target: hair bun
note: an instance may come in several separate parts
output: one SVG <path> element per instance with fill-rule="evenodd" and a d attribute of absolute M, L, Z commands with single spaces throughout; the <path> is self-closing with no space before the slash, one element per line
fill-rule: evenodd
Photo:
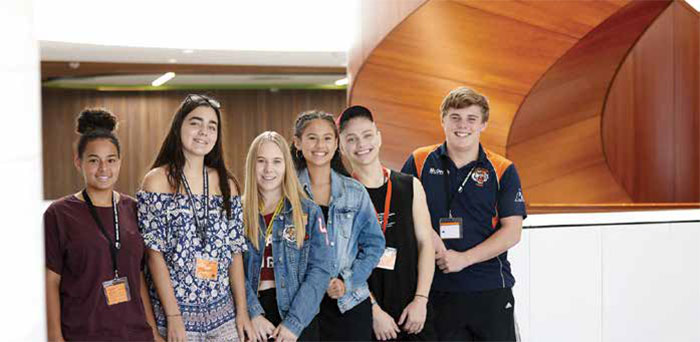
<path fill-rule="evenodd" d="M 77 133 L 84 134 L 94 130 L 101 129 L 110 132 L 114 131 L 117 125 L 117 117 L 108 110 L 103 108 L 86 108 L 78 115 L 76 129 Z"/>

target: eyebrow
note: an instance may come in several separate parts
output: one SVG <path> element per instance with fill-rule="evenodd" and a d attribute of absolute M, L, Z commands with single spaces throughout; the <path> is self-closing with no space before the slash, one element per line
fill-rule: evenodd
<path fill-rule="evenodd" d="M 100 156 L 96 154 L 90 154 L 87 156 L 88 158 L 93 157 L 100 158 Z M 108 158 L 113 157 L 117 157 L 117 154 L 111 154 L 106 156 Z"/>
<path fill-rule="evenodd" d="M 187 121 L 191 121 L 196 120 L 202 122 L 206 121 L 201 117 L 197 116 L 193 116 Z M 209 123 L 211 123 L 218 124 L 217 120 L 213 119 L 215 120 L 210 120 Z"/>

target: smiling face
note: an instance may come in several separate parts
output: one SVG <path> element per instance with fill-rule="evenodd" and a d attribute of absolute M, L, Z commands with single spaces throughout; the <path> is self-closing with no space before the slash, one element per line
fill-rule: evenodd
<path fill-rule="evenodd" d="M 190 112 L 183 121 L 180 131 L 183 153 L 186 155 L 204 156 L 210 152 L 214 147 L 217 140 L 219 125 L 216 113 L 210 106 L 199 106 Z"/>
<path fill-rule="evenodd" d="M 274 142 L 266 141 L 260 145 L 255 162 L 255 172 L 259 193 L 265 198 L 271 197 L 265 194 L 281 193 L 282 189 L 282 185 L 285 175 L 286 168 L 283 154 L 279 147 Z"/>
<path fill-rule="evenodd" d="M 381 145 L 381 134 L 377 129 L 375 123 L 364 117 L 358 117 L 350 120 L 346 123 L 341 134 L 341 150 L 343 153 L 353 165 L 368 165 L 374 162 L 378 159 Z"/>
<path fill-rule="evenodd" d="M 82 156 L 77 156 L 74 161 L 75 166 L 83 176 L 86 188 L 99 191 L 108 190 L 112 190 L 118 178 L 120 170 L 121 162 L 116 146 L 109 139 L 97 139 L 89 142 L 86 146 Z"/>
<path fill-rule="evenodd" d="M 328 121 L 321 119 L 315 119 L 308 123 L 302 133 L 300 138 L 294 136 L 294 143 L 296 148 L 301 151 L 306 162 L 309 166 L 313 165 L 318 167 L 329 166 L 332 158 L 337 148 L 337 138 L 334 129 Z"/>
<path fill-rule="evenodd" d="M 482 108 L 476 104 L 471 106 L 458 109 L 453 108 L 449 108 L 446 115 L 442 117 L 442 124 L 447 143 L 448 150 L 455 151 L 468 151 L 478 146 L 481 132 L 486 129 L 487 123 L 483 121 L 483 117 Z"/>

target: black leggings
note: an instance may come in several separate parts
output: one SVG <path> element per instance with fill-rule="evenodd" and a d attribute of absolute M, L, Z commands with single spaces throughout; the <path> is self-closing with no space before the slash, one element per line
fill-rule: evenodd
<path fill-rule="evenodd" d="M 321 341 L 372 341 L 372 316 L 370 299 L 368 298 L 351 309 L 342 314 L 339 310 L 337 300 L 331 298 L 325 295 L 321 304 L 320 312 L 317 317 L 319 321 Z"/>
<path fill-rule="evenodd" d="M 277 304 L 276 297 L 276 291 L 274 288 L 258 292 L 258 299 L 265 313 L 264 317 L 275 326 L 278 326 L 282 321 Z M 319 341 L 319 336 L 318 319 L 316 316 L 301 333 L 297 340 L 298 341 Z"/>

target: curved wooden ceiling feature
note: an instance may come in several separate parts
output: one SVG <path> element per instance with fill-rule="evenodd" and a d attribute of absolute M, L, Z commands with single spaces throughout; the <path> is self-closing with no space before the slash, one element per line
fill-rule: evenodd
<path fill-rule="evenodd" d="M 358 72 L 362 66 L 365 60 L 373 50 L 389 32 L 427 0 L 384 0 L 380 1 L 372 0 L 364 0 L 358 2 L 358 9 L 360 25 L 355 25 L 356 30 L 353 34 L 352 45 L 348 51 L 348 61 L 347 72 L 350 78 L 350 85 L 354 84 L 354 77 Z M 365 15 L 369 13 L 373 15 Z"/>
<path fill-rule="evenodd" d="M 522 104 L 512 124 L 507 156 L 516 163 L 530 204 L 559 203 L 613 203 L 628 202 L 632 200 L 611 174 L 604 156 L 601 133 L 601 117 L 605 100 L 612 81 L 619 66 L 637 40 L 668 5 L 669 1 L 636 1 L 627 5 L 593 30 L 561 57 L 533 88 Z"/>
<path fill-rule="evenodd" d="M 431 0 L 426 2 L 394 28 L 364 60 L 361 68 L 349 67 L 353 81 L 348 101 L 352 104 L 363 104 L 372 109 L 383 135 L 382 159 L 390 167 L 399 168 L 414 148 L 443 141 L 438 110 L 442 98 L 453 88 L 464 84 L 489 96 L 492 108 L 489 127 L 482 135 L 482 140 L 487 147 L 505 155 L 512 122 L 521 103 L 545 72 L 584 36 L 630 1 L 497 1 L 480 0 L 458 1 Z"/>
<path fill-rule="evenodd" d="M 621 66 L 610 89 L 602 119 L 602 129 L 603 145 L 608 164 L 613 175 L 635 202 L 700 202 L 700 141 L 698 137 L 700 130 L 700 105 L 697 100 L 700 89 L 700 42 L 699 17 L 696 11 L 683 2 L 675 1 L 649 28 L 637 43 Z"/>

